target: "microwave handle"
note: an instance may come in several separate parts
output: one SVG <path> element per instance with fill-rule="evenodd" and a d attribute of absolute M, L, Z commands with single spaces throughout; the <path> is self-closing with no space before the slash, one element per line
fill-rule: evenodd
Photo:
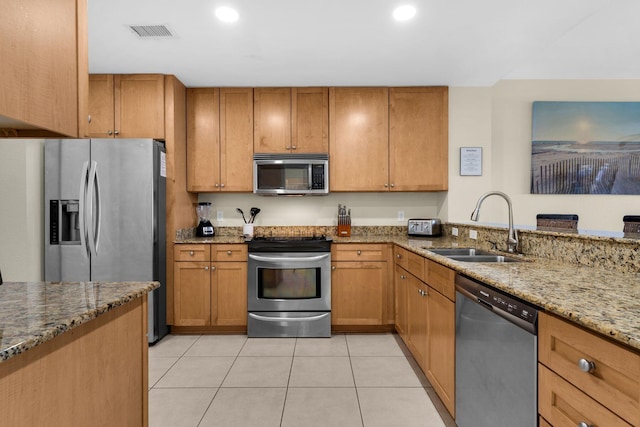
<path fill-rule="evenodd" d="M 313 166 L 310 162 L 308 165 L 308 188 L 310 191 L 313 187 Z"/>

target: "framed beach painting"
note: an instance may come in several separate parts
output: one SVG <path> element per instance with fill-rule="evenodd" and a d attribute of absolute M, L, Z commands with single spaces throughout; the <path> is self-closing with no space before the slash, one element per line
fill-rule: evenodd
<path fill-rule="evenodd" d="M 531 194 L 640 194 L 640 102 L 565 102 L 535 101 L 532 107 L 532 149 Z"/>

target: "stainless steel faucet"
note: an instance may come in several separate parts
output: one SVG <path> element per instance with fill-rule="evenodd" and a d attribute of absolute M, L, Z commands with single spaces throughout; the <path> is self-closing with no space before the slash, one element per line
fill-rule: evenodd
<path fill-rule="evenodd" d="M 498 191 L 489 191 L 481 196 L 478 200 L 477 204 L 474 210 L 471 215 L 471 221 L 478 221 L 479 213 L 480 208 L 483 201 L 489 196 L 494 195 L 501 196 L 506 202 L 508 206 L 509 226 L 508 231 L 507 248 L 508 252 L 513 253 L 517 253 L 519 243 L 517 233 L 513 225 L 513 214 L 511 201 L 508 195 L 502 192 Z"/>

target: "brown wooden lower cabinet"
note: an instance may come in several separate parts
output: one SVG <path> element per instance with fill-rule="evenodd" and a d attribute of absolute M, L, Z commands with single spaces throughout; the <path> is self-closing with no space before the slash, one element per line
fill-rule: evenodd
<path fill-rule="evenodd" d="M 396 329 L 430 382 L 451 416 L 455 416 L 455 287 L 454 281 L 455 272 L 441 265 L 408 252 L 402 248 L 396 247 L 394 256 L 395 266 L 394 275 L 395 283 Z"/>
<path fill-rule="evenodd" d="M 539 413 L 550 423 L 555 426 L 574 426 L 581 422 L 596 426 L 640 426 L 640 354 L 563 319 L 544 313 L 539 314 Z"/>
<path fill-rule="evenodd" d="M 247 315 L 247 251 L 245 244 L 179 244 L 174 246 L 174 322 L 175 330 L 180 331 L 179 327 L 193 327 L 188 331 L 195 332 L 199 326 L 204 331 L 217 327 L 233 327 L 240 331 L 246 329 Z"/>

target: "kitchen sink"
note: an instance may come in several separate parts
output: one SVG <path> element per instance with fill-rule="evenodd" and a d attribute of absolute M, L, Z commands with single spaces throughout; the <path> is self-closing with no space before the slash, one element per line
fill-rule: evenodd
<path fill-rule="evenodd" d="M 480 250 L 473 248 L 453 248 L 433 249 L 426 247 L 422 249 L 426 249 L 436 254 L 448 257 L 455 256 L 465 256 L 488 255 L 495 255 L 492 253 L 484 250 Z"/>
<path fill-rule="evenodd" d="M 492 255 L 460 255 L 446 256 L 450 259 L 458 261 L 469 262 L 497 263 L 514 262 L 520 262 L 519 259 L 498 255 L 490 254 Z"/>
<path fill-rule="evenodd" d="M 422 248 L 439 255 L 444 256 L 453 260 L 467 262 L 499 263 L 508 262 L 518 262 L 521 260 L 518 259 L 496 254 L 485 250 L 480 250 L 473 248 L 450 248 L 434 249 L 426 247 Z"/>

